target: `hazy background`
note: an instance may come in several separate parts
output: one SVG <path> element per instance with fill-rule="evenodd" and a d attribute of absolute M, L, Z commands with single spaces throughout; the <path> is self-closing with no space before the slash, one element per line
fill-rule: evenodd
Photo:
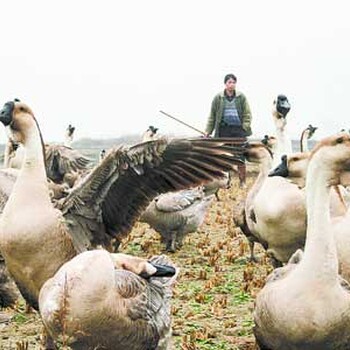
<path fill-rule="evenodd" d="M 232 72 L 238 76 L 238 88 L 246 94 L 252 108 L 254 138 L 274 131 L 271 116 L 272 100 L 280 93 L 287 94 L 292 106 L 289 118 L 289 130 L 292 138 L 298 138 L 303 128 L 310 123 L 319 127 L 317 138 L 350 127 L 348 120 L 350 64 L 350 21 L 346 1 L 257 1 L 180 1 L 153 0 L 117 1 L 18 1 L 1 3 L 0 32 L 1 36 L 0 65 L 0 104 L 17 97 L 26 102 L 33 110 L 39 122 L 46 141 L 61 141 L 66 127 L 70 122 L 77 127 L 76 137 L 106 138 L 143 132 L 151 124 L 157 126 L 162 133 L 197 135 L 185 127 L 159 114 L 159 110 L 164 110 L 200 129 L 204 129 L 213 96 L 223 88 L 223 75 Z M 0 143 L 5 141 L 5 132 L 0 132 Z"/>

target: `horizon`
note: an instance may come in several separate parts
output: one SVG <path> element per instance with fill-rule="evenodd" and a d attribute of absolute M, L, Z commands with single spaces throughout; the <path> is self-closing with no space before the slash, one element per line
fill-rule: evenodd
<path fill-rule="evenodd" d="M 3 36 L 0 71 L 2 103 L 17 97 L 31 107 L 40 125 L 45 140 L 62 140 L 67 124 L 76 125 L 78 132 L 76 137 L 110 138 L 132 133 L 141 134 L 150 125 L 155 125 L 163 133 L 194 135 L 193 131 L 161 115 L 159 111 L 163 110 L 200 130 L 204 130 L 214 95 L 224 89 L 223 78 L 227 73 L 234 73 L 238 77 L 237 89 L 246 95 L 252 110 L 253 137 L 257 138 L 275 131 L 271 116 L 272 103 L 278 94 L 286 94 L 291 104 L 291 108 L 288 126 L 291 137 L 295 139 L 308 124 L 317 125 L 320 138 L 347 127 L 347 112 L 350 48 L 346 43 L 350 35 L 350 26 L 346 0 L 337 0 L 333 3 L 313 0 L 306 2 L 296 1 L 284 6 L 276 0 L 239 2 L 227 0 L 211 3 L 179 1 L 175 3 L 155 1 L 145 2 L 138 0 L 120 3 L 108 0 L 99 5 L 82 1 L 51 3 L 40 0 L 27 1 L 16 0 L 2 4 L 3 13 L 16 13 L 16 25 L 13 25 L 13 16 L 3 16 L 0 26 Z M 234 44 L 229 45 L 228 40 L 232 35 Z M 3 132 L 0 142 L 6 138 Z"/>

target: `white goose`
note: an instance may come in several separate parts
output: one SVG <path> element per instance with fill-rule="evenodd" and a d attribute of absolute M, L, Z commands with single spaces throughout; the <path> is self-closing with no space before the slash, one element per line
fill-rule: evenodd
<path fill-rule="evenodd" d="M 309 150 L 309 146 L 308 141 L 314 134 L 317 129 L 317 127 L 313 127 L 310 123 L 307 128 L 303 130 L 300 140 L 300 151 L 303 152 L 308 152 Z"/>
<path fill-rule="evenodd" d="M 299 264 L 288 265 L 273 272 L 265 286 L 257 296 L 254 314 L 255 324 L 255 335 L 261 350 L 348 350 L 350 342 L 350 300 L 349 287 L 344 285 L 339 278 L 338 271 L 338 258 L 332 223 L 329 212 L 330 198 L 330 186 L 340 184 L 349 184 L 349 178 L 345 172 L 350 170 L 350 137 L 346 134 L 339 134 L 323 140 L 314 150 L 307 172 L 307 235 L 304 254 Z"/>
<path fill-rule="evenodd" d="M 274 155 L 273 168 L 278 164 L 281 157 L 283 155 L 292 153 L 292 145 L 291 141 L 287 132 L 287 115 L 290 109 L 290 105 L 288 100 L 285 95 L 278 95 L 276 100 L 274 100 L 273 105 L 272 115 L 273 119 L 276 129 L 276 143 L 274 151 Z"/>

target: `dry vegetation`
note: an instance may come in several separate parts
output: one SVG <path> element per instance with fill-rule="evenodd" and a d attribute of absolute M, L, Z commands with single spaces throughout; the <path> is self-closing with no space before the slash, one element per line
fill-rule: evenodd
<path fill-rule="evenodd" d="M 250 264 L 247 260 L 249 253 L 246 239 L 232 223 L 232 215 L 239 202 L 244 198 L 246 191 L 238 188 L 237 181 L 234 180 L 230 190 L 220 190 L 221 201 L 213 203 L 204 223 L 199 231 L 188 236 L 182 249 L 171 257 L 181 269 L 173 300 L 173 350 L 195 350 L 199 349 L 208 350 L 249 350 L 256 349 L 254 338 L 252 332 L 253 323 L 252 312 L 256 294 L 264 283 L 265 278 L 271 269 L 262 250 L 258 247 L 259 264 Z M 42 330 L 40 319 L 37 313 L 26 313 L 23 300 L 18 303 L 17 308 L 0 311 L 0 350 L 15 349 L 40 349 L 40 342 Z M 146 224 L 137 224 L 128 238 L 123 244 L 121 251 L 145 257 L 157 254 L 163 249 L 159 239 L 159 235 Z M 2 322 L 2 314 L 11 318 L 8 322 Z M 252 183 L 254 178 L 250 177 L 248 181 L 248 188 Z"/>

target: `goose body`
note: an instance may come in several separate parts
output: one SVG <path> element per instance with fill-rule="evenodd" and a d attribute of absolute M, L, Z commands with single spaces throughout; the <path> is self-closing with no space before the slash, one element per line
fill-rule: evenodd
<path fill-rule="evenodd" d="M 338 277 L 338 259 L 332 224 L 329 212 L 330 198 L 330 184 L 337 184 L 342 181 L 348 182 L 348 178 L 339 176 L 339 172 L 350 171 L 350 139 L 348 135 L 340 134 L 323 140 L 314 152 L 308 168 L 306 185 L 308 221 L 305 249 L 300 262 L 296 264 L 291 264 L 274 271 L 257 297 L 254 313 L 255 327 L 254 332 L 258 343 L 261 349 L 278 350 L 349 350 L 350 342 L 349 324 L 350 318 L 350 300 L 349 287 Z"/>
<path fill-rule="evenodd" d="M 182 246 L 182 241 L 186 234 L 196 231 L 203 222 L 207 211 L 212 201 L 213 196 L 205 196 L 202 188 L 196 188 L 177 192 L 170 192 L 159 196 L 152 201 L 140 218 L 141 221 L 146 222 L 153 228 L 160 233 L 163 239 L 166 243 L 166 249 L 174 253 L 176 249 Z"/>
<path fill-rule="evenodd" d="M 176 275 L 172 277 L 152 277 L 147 280 L 130 271 L 116 268 L 111 254 L 102 250 L 95 250 L 80 254 L 62 266 L 53 277 L 46 282 L 41 290 L 39 299 L 40 311 L 43 321 L 50 334 L 56 339 L 62 339 L 63 335 L 70 339 L 70 348 L 77 350 L 92 350 L 98 348 L 114 350 L 144 350 L 148 349 L 171 350 L 171 319 L 170 304 L 173 285 L 176 279 Z M 153 257 L 150 262 L 163 265 L 171 264 L 168 258 L 162 257 Z M 62 315 L 65 299 L 68 305 L 64 318 L 60 319 L 57 315 Z M 63 322 L 66 326 L 65 334 L 61 334 Z"/>
<path fill-rule="evenodd" d="M 303 192 L 299 190 L 297 186 L 286 179 L 281 177 L 268 177 L 269 172 L 272 164 L 272 153 L 263 143 L 257 142 L 252 142 L 248 144 L 244 153 L 248 161 L 260 164 L 260 172 L 255 182 L 249 191 L 246 198 L 244 212 L 245 217 L 242 229 L 249 240 L 251 245 L 251 258 L 254 259 L 253 248 L 253 242 L 258 242 L 262 244 L 272 259 L 274 264 L 278 264 L 278 262 L 287 262 L 296 249 L 304 247 L 305 235 L 299 234 L 305 232 L 305 210 Z"/>

